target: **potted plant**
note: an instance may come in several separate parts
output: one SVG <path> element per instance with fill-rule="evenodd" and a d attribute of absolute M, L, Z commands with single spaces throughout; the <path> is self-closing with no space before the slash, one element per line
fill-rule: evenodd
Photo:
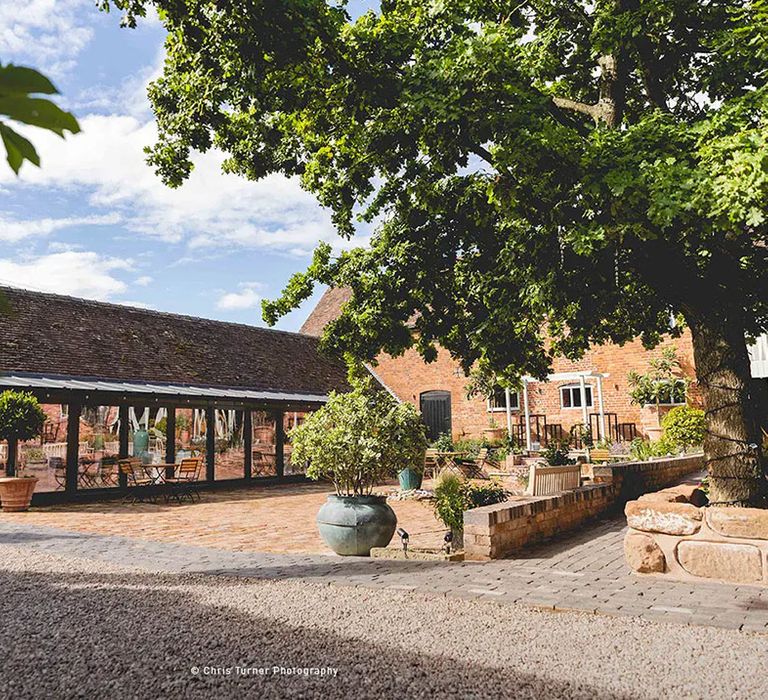
<path fill-rule="evenodd" d="M 495 443 L 500 443 L 506 435 L 506 430 L 500 427 L 493 416 L 489 416 L 488 427 L 483 431 L 484 437 L 488 442 Z"/>
<path fill-rule="evenodd" d="M 45 414 L 36 397 L 31 393 L 8 390 L 0 394 L 0 438 L 7 441 L 6 477 L 0 479 L 0 501 L 3 511 L 15 512 L 28 510 L 37 481 L 36 477 L 17 474 L 18 441 L 30 440 L 40 435 L 45 419 Z"/>
<path fill-rule="evenodd" d="M 289 432 L 293 447 L 292 461 L 307 464 L 306 476 L 316 480 L 325 479 L 333 482 L 335 490 L 318 512 L 317 521 L 321 537 L 334 552 L 341 555 L 369 555 L 372 547 L 387 547 L 395 531 L 397 520 L 385 497 L 372 494 L 375 485 L 407 468 L 418 469 L 423 465 L 426 444 L 425 429 L 418 411 L 409 403 L 399 403 L 387 392 L 373 389 L 369 382 L 357 380 L 354 389 L 347 393 L 331 393 L 327 402 L 322 408 L 308 416 L 305 422 Z"/>
<path fill-rule="evenodd" d="M 662 432 L 661 421 L 670 404 L 676 403 L 685 397 L 688 382 L 683 373 L 681 364 L 674 348 L 668 347 L 663 350 L 660 356 L 649 361 L 649 371 L 644 374 L 630 372 L 627 377 L 630 388 L 630 398 L 632 403 L 640 406 L 640 419 L 644 432 L 650 440 L 660 439 Z"/>

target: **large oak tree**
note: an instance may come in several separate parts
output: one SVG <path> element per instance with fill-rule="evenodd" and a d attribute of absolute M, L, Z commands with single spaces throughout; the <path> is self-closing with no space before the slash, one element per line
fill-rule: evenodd
<path fill-rule="evenodd" d="M 670 317 L 682 318 L 692 332 L 697 374 L 707 405 L 706 451 L 714 503 L 763 506 L 766 493 L 758 414 L 745 340 L 768 328 L 768 118 L 768 1 L 757 0 L 382 0 L 380 9 L 351 20 L 342 5 L 315 0 L 153 0 L 169 32 L 164 73 L 149 89 L 161 135 L 148 156 L 166 183 L 179 186 L 191 171 L 190 153 L 216 147 L 229 154 L 224 169 L 255 180 L 275 171 L 295 176 L 331 210 L 340 235 L 352 236 L 356 218 L 379 224 L 370 246 L 335 256 L 321 245 L 308 271 L 292 278 L 281 299 L 264 307 L 270 323 L 307 298 L 316 283 L 350 287 L 353 297 L 325 334 L 325 346 L 368 359 L 415 345 L 430 360 L 439 342 L 468 367 L 479 361 L 502 375 L 545 375 L 555 354 L 576 358 L 593 343 L 624 342 L 639 335 L 651 347 L 670 331 Z M 112 0 L 130 25 L 152 0 Z"/>

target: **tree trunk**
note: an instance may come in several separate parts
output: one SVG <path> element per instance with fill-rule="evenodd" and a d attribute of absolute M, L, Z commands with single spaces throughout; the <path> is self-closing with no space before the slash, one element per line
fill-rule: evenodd
<path fill-rule="evenodd" d="M 692 335 L 697 377 L 704 396 L 706 407 L 706 434 L 704 448 L 709 475 L 711 504 L 745 507 L 765 507 L 768 490 L 761 447 L 759 401 L 754 390 L 743 327 L 724 318 L 704 319 L 700 317 L 690 324 Z"/>
<path fill-rule="evenodd" d="M 18 447 L 18 441 L 14 438 L 9 438 L 7 441 L 7 452 L 6 475 L 8 477 L 16 476 L 16 471 Z"/>

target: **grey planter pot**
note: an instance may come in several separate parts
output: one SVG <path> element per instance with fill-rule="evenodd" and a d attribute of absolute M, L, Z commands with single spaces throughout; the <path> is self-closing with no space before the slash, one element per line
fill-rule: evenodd
<path fill-rule="evenodd" d="M 361 496 L 351 497 L 330 495 L 319 511 L 317 517 L 317 521 L 320 534 L 325 543 L 336 553 L 340 555 L 368 556 L 372 547 L 386 547 L 392 538 L 397 524 L 396 515 L 383 496 Z"/>

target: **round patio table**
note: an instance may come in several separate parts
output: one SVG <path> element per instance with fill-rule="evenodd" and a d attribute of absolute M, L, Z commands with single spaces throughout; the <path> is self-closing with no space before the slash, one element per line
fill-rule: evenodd
<path fill-rule="evenodd" d="M 435 477 L 440 472 L 446 469 L 449 469 L 456 472 L 462 472 L 456 461 L 459 458 L 465 457 L 468 453 L 465 451 L 440 451 L 435 454 L 435 461 L 437 469 L 435 471 Z"/>
<path fill-rule="evenodd" d="M 166 483 L 166 478 L 167 470 L 171 468 L 175 471 L 175 470 L 178 465 L 174 463 L 154 463 L 152 464 L 143 464 L 142 467 L 147 477 L 152 480 L 155 485 L 162 485 Z"/>

